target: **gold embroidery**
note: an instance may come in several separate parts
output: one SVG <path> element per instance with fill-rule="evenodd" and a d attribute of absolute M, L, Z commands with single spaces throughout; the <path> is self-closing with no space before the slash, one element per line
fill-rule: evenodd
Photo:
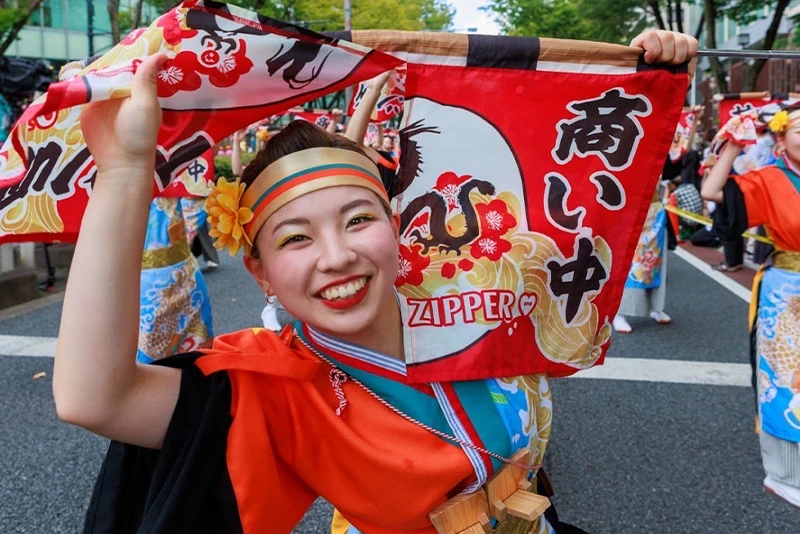
<path fill-rule="evenodd" d="M 777 251 L 773 258 L 773 265 L 777 268 L 793 272 L 800 272 L 800 252 Z"/>
<path fill-rule="evenodd" d="M 165 248 L 144 251 L 142 262 L 142 269 L 156 269 L 174 265 L 188 258 L 191 254 L 187 241 L 182 241 Z"/>

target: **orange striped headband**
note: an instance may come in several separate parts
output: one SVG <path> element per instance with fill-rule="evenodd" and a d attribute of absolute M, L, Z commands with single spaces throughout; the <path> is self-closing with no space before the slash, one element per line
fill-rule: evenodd
<path fill-rule="evenodd" d="M 261 227 L 269 217 L 284 205 L 301 196 L 325 188 L 348 185 L 364 187 L 372 191 L 388 204 L 389 200 L 375 164 L 369 157 L 352 150 L 326 147 L 302 150 L 280 158 L 265 168 L 243 194 L 241 206 L 249 208 L 253 213 L 253 218 L 244 226 L 244 230 L 252 243 Z"/>

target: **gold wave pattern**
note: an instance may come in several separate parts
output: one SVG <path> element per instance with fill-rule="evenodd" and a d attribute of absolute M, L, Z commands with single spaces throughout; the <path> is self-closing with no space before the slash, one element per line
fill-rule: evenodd
<path fill-rule="evenodd" d="M 56 202 L 45 193 L 37 195 L 30 195 L 23 198 L 11 205 L 0 218 L 0 233 L 16 235 L 38 233 L 58 233 L 63 232 L 64 226 L 56 208 Z"/>
<path fill-rule="evenodd" d="M 787 295 L 788 301 L 785 309 L 777 316 L 774 339 L 765 339 L 759 343 L 759 350 L 764 356 L 776 375 L 778 386 L 792 388 L 795 375 L 800 373 L 800 347 L 797 342 L 800 338 L 800 297 Z"/>
<path fill-rule="evenodd" d="M 206 181 L 204 176 L 202 176 L 197 179 L 192 178 L 187 169 L 178 178 L 179 183 L 183 184 L 188 193 L 197 197 L 208 197 L 212 189 Z"/>
<path fill-rule="evenodd" d="M 563 262 L 565 258 L 553 240 L 546 235 L 530 232 L 518 232 L 505 238 L 512 243 L 512 249 L 497 262 L 484 258 L 470 258 L 475 264 L 465 278 L 473 287 L 506 289 L 518 293 L 536 293 L 538 303 L 530 316 L 536 327 L 536 342 L 542 353 L 551 361 L 567 364 L 577 368 L 588 368 L 595 364 L 602 353 L 602 346 L 611 338 L 611 325 L 605 320 L 601 321 L 598 310 L 592 301 L 596 294 L 588 294 L 581 304 L 578 313 L 568 324 L 563 313 L 564 303 L 552 295 L 548 286 L 549 271 L 545 265 L 551 260 Z M 429 257 L 431 261 L 425 271 L 424 280 L 420 286 L 403 288 L 404 296 L 424 299 L 445 294 L 456 294 L 459 290 L 457 284 L 441 276 L 442 265 L 460 261 L 452 255 L 432 251 Z M 505 202 L 517 221 L 522 219 L 520 202 L 511 192 L 503 192 L 493 197 L 474 192 L 469 196 L 472 203 L 487 203 L 496 198 Z M 612 265 L 612 252 L 607 242 L 602 237 L 594 237 L 595 252 L 609 273 Z M 463 215 L 459 214 L 447 221 L 450 230 L 455 236 L 463 225 Z M 492 324 L 478 312 L 475 320 L 484 324 Z M 461 249 L 470 257 L 468 246 Z M 514 233 L 516 227 L 508 230 Z"/>
<path fill-rule="evenodd" d="M 88 70 L 94 70 L 127 63 L 134 59 L 141 58 L 157 53 L 161 48 L 161 46 L 166 44 L 163 40 L 163 28 L 159 27 L 155 25 L 151 25 L 131 43 L 127 44 L 118 44 L 108 52 L 104 54 L 82 71 L 81 74 L 85 74 Z M 127 87 L 125 97 L 131 91 Z"/>
<path fill-rule="evenodd" d="M 174 271 L 172 275 L 172 283 L 162 289 L 154 300 L 158 305 L 155 312 L 154 322 L 155 327 L 151 333 L 140 333 L 139 342 L 139 349 L 153 359 L 161 359 L 172 355 L 179 351 L 181 345 L 187 338 L 192 337 L 193 344 L 198 345 L 208 338 L 208 331 L 201 314 L 201 306 L 193 307 L 191 301 L 191 293 L 194 287 L 194 279 L 197 268 L 197 263 L 191 255 L 182 266 Z M 185 327 L 181 330 L 179 322 L 181 315 L 187 316 L 188 321 Z"/>

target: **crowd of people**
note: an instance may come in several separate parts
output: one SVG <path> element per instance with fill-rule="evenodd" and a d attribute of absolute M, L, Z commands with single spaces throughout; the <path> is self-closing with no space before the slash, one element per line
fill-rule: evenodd
<path fill-rule="evenodd" d="M 722 259 L 712 268 L 725 273 L 735 272 L 745 267 L 745 258 L 749 257 L 753 265 L 760 265 L 773 253 L 774 247 L 763 240 L 742 235 L 727 235 L 714 224 L 714 216 L 719 204 L 701 196 L 702 186 L 712 168 L 706 165 L 711 148 L 711 141 L 699 141 L 704 137 L 701 132 L 691 142 L 690 148 L 674 161 L 668 157 L 663 167 L 659 189 L 654 196 L 625 290 L 620 310 L 613 323 L 616 331 L 630 334 L 633 330 L 626 317 L 649 317 L 659 324 L 670 324 L 673 319 L 665 312 L 666 298 L 666 250 L 674 250 L 679 243 L 690 242 L 696 246 L 722 249 Z M 732 165 L 731 174 L 738 176 L 776 163 L 779 150 L 776 134 L 767 128 L 760 132 L 756 143 L 742 146 Z M 750 236 L 767 236 L 762 225 L 750 229 Z M 716 134 L 715 130 L 709 133 L 712 140 Z M 642 277 L 649 279 L 642 283 Z"/>
<path fill-rule="evenodd" d="M 800 320 L 800 220 L 797 216 L 800 200 L 800 102 L 789 100 L 768 110 L 732 119 L 715 137 L 716 147 L 706 146 L 701 164 L 699 147 L 694 147 L 677 162 L 667 161 L 661 176 L 666 190 L 655 194 L 623 295 L 619 313 L 613 322 L 616 332 L 633 332 L 625 316 L 649 316 L 659 324 L 669 324 L 672 320 L 665 312 L 667 256 L 665 251 L 670 241 L 691 240 L 694 245 L 722 247 L 724 259 L 715 269 L 731 273 L 743 268 L 745 253 L 745 233 L 755 236 L 768 236 L 771 243 L 751 239 L 753 262 L 760 266 L 755 277 L 749 318 L 751 343 L 749 349 L 753 386 L 756 396 L 756 431 L 759 436 L 765 473 L 764 485 L 767 490 L 800 507 L 800 369 L 800 346 L 798 332 Z M 734 132 L 748 121 L 752 124 L 761 124 L 754 142 L 742 142 Z M 672 224 L 666 223 L 666 205 L 678 208 Z M 721 145 L 723 150 L 710 159 L 710 151 L 718 151 Z"/>
<path fill-rule="evenodd" d="M 463 492 L 475 480 L 474 468 L 449 432 L 450 422 L 433 395 L 438 386 L 460 391 L 468 418 L 478 427 L 504 426 L 482 411 L 481 400 L 501 394 L 494 379 L 452 384 L 408 385 L 404 379 L 404 338 L 394 284 L 397 273 L 399 217 L 391 211 L 401 146 L 398 134 L 370 124 L 370 115 L 389 72 L 372 79 L 352 117 L 333 109 L 325 129 L 298 119 L 278 129 L 259 123 L 220 144 L 216 154 L 231 157 L 231 175 L 214 183 L 192 203 L 163 197 L 152 200 L 152 158 L 161 117 L 154 82 L 163 55 L 147 57 L 137 72 L 131 98 L 116 106 L 101 102 L 89 105 L 82 118 L 84 135 L 98 170 L 93 194 L 84 217 L 67 288 L 55 367 L 54 392 L 60 418 L 113 440 L 90 506 L 86 532 L 289 532 L 319 495 L 336 505 L 332 533 L 436 532 L 428 516 L 439 505 L 468 510 Z M 763 225 L 777 246 L 762 283 L 766 287 L 797 278 L 800 228 L 795 208 L 777 207 L 768 195 L 800 195 L 795 168 L 800 165 L 800 111 L 789 109 L 787 127 L 772 132 L 783 153 L 775 167 L 742 173 L 726 181 L 741 147 L 732 142 L 703 178 L 698 150 L 690 150 L 678 164 L 665 164 L 661 184 L 653 197 L 614 327 L 618 332 L 631 332 L 626 316 L 648 316 L 661 325 L 673 321 L 665 311 L 668 249 L 672 240 L 691 239 L 709 229 L 693 220 L 672 227 L 665 204 L 702 216 L 716 210 L 721 241 L 739 239 L 744 228 Z M 798 316 L 797 296 L 783 305 L 771 295 L 760 298 L 754 329 L 754 383 L 758 389 L 759 425 L 768 489 L 800 507 L 800 369 L 791 375 L 784 360 L 799 359 L 797 346 L 773 319 L 771 334 L 755 326 L 766 317 Z M 213 337 L 209 299 L 197 257 L 204 256 L 207 269 L 219 266 L 215 248 L 244 252 L 244 264 L 265 295 L 263 328 Z M 651 61 L 681 63 L 694 57 L 698 42 L 689 36 L 667 32 L 647 32 L 633 43 L 648 52 Z M 575 533 L 583 531 L 560 520 L 552 508 L 528 521 L 503 520 L 495 532 Z M 537 413 L 548 407 L 546 375 L 517 378 L 538 383 L 526 408 Z M 514 466 L 514 452 L 507 444 L 475 452 Z M 112 224 L 127 229 L 110 244 L 103 231 Z M 534 492 L 548 493 L 544 475 L 534 478 Z M 550 432 L 541 427 L 538 438 L 543 453 Z M 81 309 L 94 308 L 94 322 L 86 323 Z M 112 134 L 100 124 L 119 124 Z"/>

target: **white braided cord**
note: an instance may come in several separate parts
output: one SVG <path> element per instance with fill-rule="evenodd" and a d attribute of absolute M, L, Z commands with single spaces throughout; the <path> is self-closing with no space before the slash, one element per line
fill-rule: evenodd
<path fill-rule="evenodd" d="M 527 465 L 507 458 L 481 447 L 448 434 L 430 426 L 406 414 L 381 397 L 360 381 L 354 377 L 345 373 L 336 367 L 335 363 L 307 342 L 298 334 L 297 339 L 314 354 L 324 361 L 333 368 L 329 376 L 340 404 L 336 411 L 337 416 L 341 414 L 347 402 L 340 385 L 348 379 L 356 384 L 387 408 L 408 421 L 439 437 L 450 441 L 496 459 L 506 464 L 513 465 L 528 472 L 538 470 L 542 465 Z M 337 384 L 334 384 L 334 369 L 346 377 L 343 381 L 337 374 Z"/>

